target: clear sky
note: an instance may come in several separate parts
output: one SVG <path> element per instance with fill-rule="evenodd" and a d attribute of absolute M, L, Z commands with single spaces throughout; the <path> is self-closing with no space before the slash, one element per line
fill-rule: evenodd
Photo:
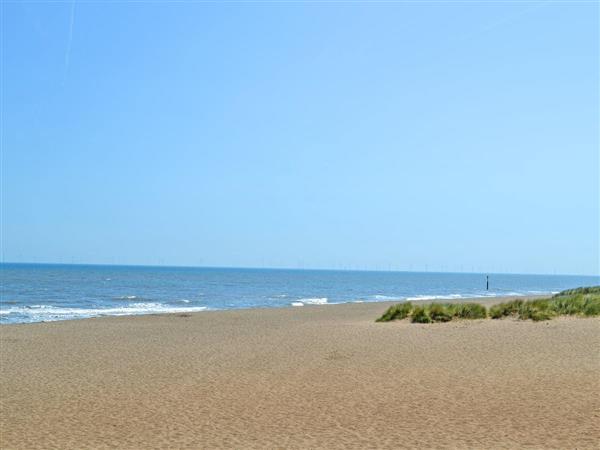
<path fill-rule="evenodd" d="M 2 196 L 3 257 L 5 261 L 377 269 L 599 274 L 599 5 L 592 1 L 538 2 L 229 3 L 107 2 L 3 1 Z"/>

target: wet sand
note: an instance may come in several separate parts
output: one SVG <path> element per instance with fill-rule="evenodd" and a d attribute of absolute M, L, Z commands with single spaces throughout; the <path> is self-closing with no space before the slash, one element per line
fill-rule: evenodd
<path fill-rule="evenodd" d="M 192 314 L 102 318 L 0 327 L 0 447 L 8 449 L 55 449 L 254 448 L 597 448 L 600 441 L 600 319 L 563 318 L 539 323 L 504 320 L 459 321 L 442 324 L 374 323 L 390 303 L 367 303 L 296 308 L 205 312 Z"/>

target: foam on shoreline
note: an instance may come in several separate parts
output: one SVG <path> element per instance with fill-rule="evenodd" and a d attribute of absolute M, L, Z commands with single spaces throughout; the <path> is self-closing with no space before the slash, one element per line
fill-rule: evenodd
<path fill-rule="evenodd" d="M 150 303 L 134 303 L 130 305 L 122 307 L 102 308 L 73 308 L 44 305 L 35 305 L 20 307 L 13 307 L 1 310 L 0 313 L 4 316 L 12 314 L 20 316 L 22 323 L 52 321 L 107 316 L 121 316 L 151 314 L 178 313 L 200 312 L 209 309 L 205 306 L 183 307 L 176 307 L 154 302 Z"/>

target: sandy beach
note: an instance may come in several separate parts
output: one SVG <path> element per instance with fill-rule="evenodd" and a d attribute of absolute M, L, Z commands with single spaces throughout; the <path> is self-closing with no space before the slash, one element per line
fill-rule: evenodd
<path fill-rule="evenodd" d="M 600 319 L 563 318 L 537 323 L 512 320 L 482 320 L 420 325 L 407 322 L 374 323 L 390 303 L 366 303 L 292 308 L 204 312 L 192 314 L 102 318 L 0 327 L 0 445 L 2 449 L 185 448 L 530 448 L 583 449 L 600 448 Z"/>

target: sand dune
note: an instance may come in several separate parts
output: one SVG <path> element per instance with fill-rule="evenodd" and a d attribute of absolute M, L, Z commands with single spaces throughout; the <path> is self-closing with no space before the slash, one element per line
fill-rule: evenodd
<path fill-rule="evenodd" d="M 41 324 L 0 326 L 1 349 L 0 356 L 0 447 L 8 449 L 58 448 L 63 449 L 102 448 L 144 449 L 170 448 L 600 448 L 600 319 L 560 319 L 540 323 L 492 320 L 424 325 L 401 322 L 380 324 L 373 322 L 390 304 L 378 303 L 279 309 L 211 312 L 181 315 L 105 318 Z"/>

